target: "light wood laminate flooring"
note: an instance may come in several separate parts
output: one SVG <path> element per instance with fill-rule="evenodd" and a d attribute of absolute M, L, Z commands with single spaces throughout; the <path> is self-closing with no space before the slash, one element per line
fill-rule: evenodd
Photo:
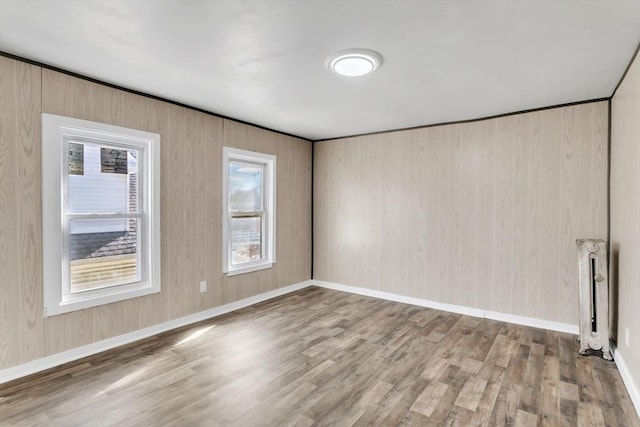
<path fill-rule="evenodd" d="M 56 368 L 0 387 L 0 425 L 86 426 L 298 426 L 405 425 L 426 426 L 461 425 L 575 426 L 579 425 L 640 426 L 637 416 L 614 363 L 595 357 L 578 356 L 576 336 L 450 313 L 329 290 L 311 287 L 225 315 L 169 332 Z"/>

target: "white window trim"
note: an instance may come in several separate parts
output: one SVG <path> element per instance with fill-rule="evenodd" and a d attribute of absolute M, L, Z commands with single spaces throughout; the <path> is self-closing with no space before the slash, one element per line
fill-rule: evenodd
<path fill-rule="evenodd" d="M 276 261 L 276 156 L 267 154 L 249 151 L 228 147 L 223 147 L 223 201 L 222 205 L 223 233 L 222 263 L 223 271 L 227 276 L 232 276 L 256 271 L 271 268 Z M 264 205 L 266 227 L 265 248 L 266 254 L 264 259 L 251 263 L 247 263 L 240 266 L 231 266 L 229 262 L 231 253 L 230 226 L 230 216 L 228 208 L 229 168 L 229 160 L 236 160 L 264 164 L 266 169 L 265 177 L 267 181 L 264 187 Z"/>
<path fill-rule="evenodd" d="M 42 114 L 42 211 L 43 243 L 43 280 L 44 316 L 52 316 L 160 292 L 160 135 L 147 132 L 67 117 L 48 114 Z M 135 146 L 143 152 L 143 163 L 138 165 L 143 173 L 138 173 L 138 183 L 143 190 L 144 197 L 138 207 L 139 212 L 143 214 L 140 223 L 141 246 L 138 257 L 144 256 L 141 269 L 142 281 L 131 284 L 109 287 L 73 294 L 64 290 L 66 270 L 62 265 L 68 265 L 68 251 L 65 247 L 65 240 L 64 200 L 67 190 L 67 176 L 64 172 L 65 152 L 65 139 L 78 138 L 92 142 L 118 146 Z"/>

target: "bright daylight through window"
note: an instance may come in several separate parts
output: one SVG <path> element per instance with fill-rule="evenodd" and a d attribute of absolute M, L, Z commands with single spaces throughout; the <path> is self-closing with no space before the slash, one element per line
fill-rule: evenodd
<path fill-rule="evenodd" d="M 275 174 L 276 160 L 275 156 L 224 147 L 223 157 L 224 185 L 224 233 L 223 264 L 228 275 L 239 274 L 271 267 L 275 261 Z"/>
<path fill-rule="evenodd" d="M 157 292 L 160 290 L 159 237 L 159 135 L 155 134 L 53 115 L 43 114 L 43 234 L 45 275 L 44 280 L 44 296 L 46 315 L 53 315 Z"/>

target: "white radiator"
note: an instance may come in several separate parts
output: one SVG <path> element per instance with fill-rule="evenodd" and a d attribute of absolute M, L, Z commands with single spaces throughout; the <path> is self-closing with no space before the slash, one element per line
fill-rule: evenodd
<path fill-rule="evenodd" d="M 609 314 L 607 244 L 605 240 L 581 239 L 576 241 L 578 250 L 580 301 L 580 321 L 579 325 L 580 333 L 579 339 L 580 343 L 580 354 L 589 354 L 591 350 L 602 351 L 602 356 L 608 360 L 612 360 L 609 347 L 609 326 L 608 322 Z"/>

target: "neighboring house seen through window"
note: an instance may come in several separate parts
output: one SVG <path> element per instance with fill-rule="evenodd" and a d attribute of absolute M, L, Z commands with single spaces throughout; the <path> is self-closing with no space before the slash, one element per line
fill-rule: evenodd
<path fill-rule="evenodd" d="M 272 267 L 275 262 L 275 176 L 276 156 L 224 147 L 223 154 L 224 195 L 223 199 L 224 221 L 223 234 L 224 238 L 223 265 L 228 276 Z"/>

